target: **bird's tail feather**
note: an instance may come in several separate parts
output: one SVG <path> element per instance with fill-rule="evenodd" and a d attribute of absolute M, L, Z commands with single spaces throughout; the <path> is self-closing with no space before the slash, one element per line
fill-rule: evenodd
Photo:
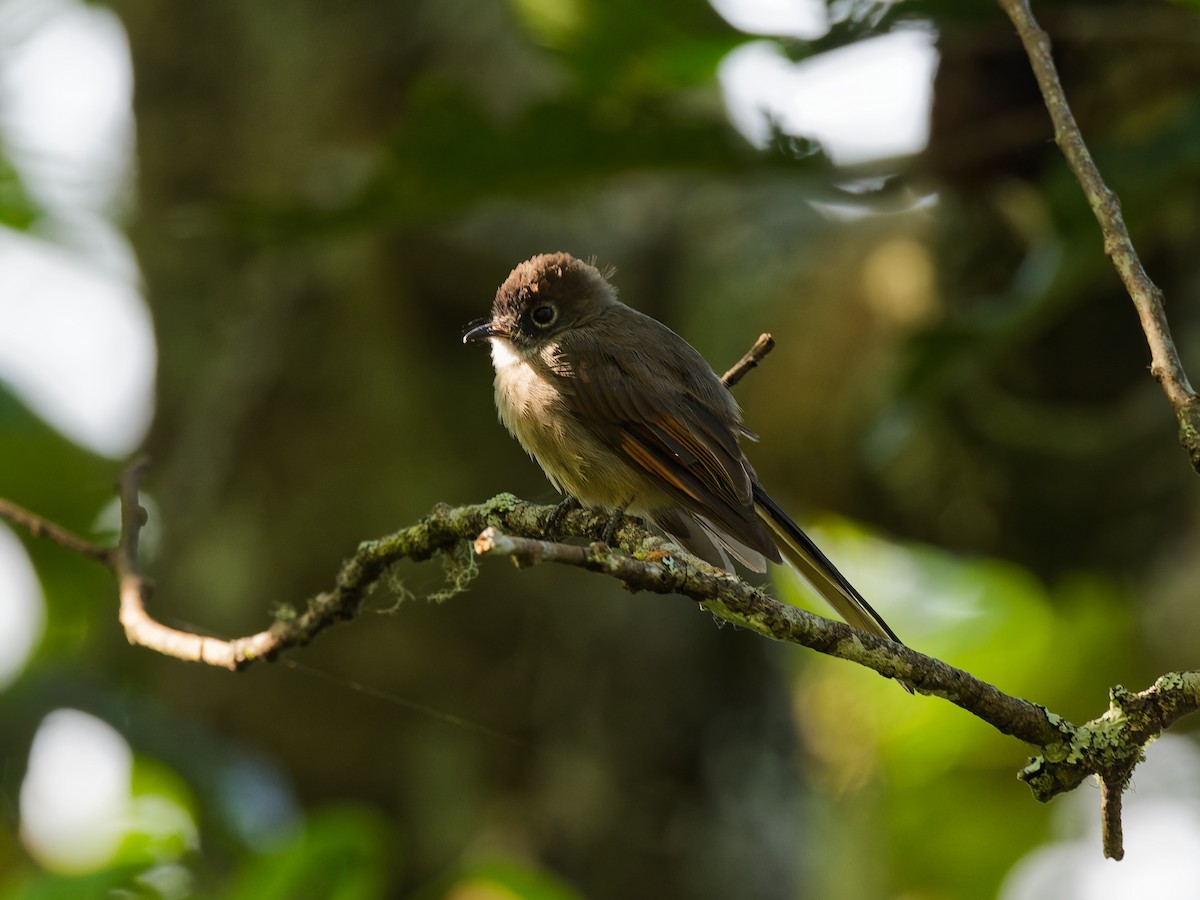
<path fill-rule="evenodd" d="M 758 517 L 769 530 L 786 562 L 799 574 L 849 623 L 862 630 L 882 636 L 899 643 L 899 639 L 888 625 L 815 544 L 759 485 L 754 485 L 754 502 Z"/>

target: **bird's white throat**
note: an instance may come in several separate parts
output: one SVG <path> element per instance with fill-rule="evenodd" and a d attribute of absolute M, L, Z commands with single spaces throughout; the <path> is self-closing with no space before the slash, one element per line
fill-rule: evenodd
<path fill-rule="evenodd" d="M 495 370 L 499 372 L 513 365 L 523 363 L 522 359 L 511 342 L 505 337 L 493 336 L 489 338 L 492 360 Z"/>

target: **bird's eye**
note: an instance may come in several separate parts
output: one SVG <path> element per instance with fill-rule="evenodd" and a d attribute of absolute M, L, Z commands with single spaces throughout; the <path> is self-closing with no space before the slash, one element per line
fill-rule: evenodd
<path fill-rule="evenodd" d="M 544 305 L 536 307 L 532 312 L 531 317 L 532 321 L 538 326 L 542 328 L 548 327 L 554 323 L 557 317 L 557 311 L 555 307 L 550 305 Z"/>

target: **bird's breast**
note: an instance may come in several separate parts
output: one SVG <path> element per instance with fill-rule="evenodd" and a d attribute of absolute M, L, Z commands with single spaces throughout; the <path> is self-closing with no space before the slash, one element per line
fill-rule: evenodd
<path fill-rule="evenodd" d="M 537 462 L 554 485 L 585 503 L 608 507 L 617 507 L 641 498 L 647 491 L 632 475 L 629 464 L 582 425 L 570 408 L 570 396 L 558 386 L 564 376 L 558 374 L 540 357 L 524 358 L 507 340 L 492 338 L 492 357 L 496 369 L 495 399 L 500 421 Z"/>
<path fill-rule="evenodd" d="M 492 337 L 491 341 L 492 357 L 496 375 L 495 381 L 496 403 L 502 421 L 524 445 L 526 431 L 550 428 L 553 418 L 561 414 L 561 395 L 555 386 L 532 361 L 524 357 L 504 338 Z"/>
<path fill-rule="evenodd" d="M 535 458 L 554 482 L 558 485 L 557 472 L 567 463 L 564 457 L 569 452 L 562 395 L 547 375 L 532 361 L 524 357 L 504 338 L 491 338 L 492 356 L 495 369 L 495 401 L 500 420 L 528 453 Z"/>

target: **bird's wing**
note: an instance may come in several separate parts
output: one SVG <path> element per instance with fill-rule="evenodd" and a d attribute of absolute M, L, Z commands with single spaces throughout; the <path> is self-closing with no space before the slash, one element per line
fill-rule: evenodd
<path fill-rule="evenodd" d="M 654 484 L 688 510 L 704 517 L 749 547 L 777 558 L 769 537 L 757 520 L 753 503 L 753 475 L 738 444 L 738 424 L 688 388 L 667 363 L 657 379 L 635 381 L 611 355 L 591 353 L 586 364 L 569 364 L 569 376 L 560 380 L 561 389 L 573 398 L 569 406 L 579 423 L 622 458 L 648 475 Z"/>

